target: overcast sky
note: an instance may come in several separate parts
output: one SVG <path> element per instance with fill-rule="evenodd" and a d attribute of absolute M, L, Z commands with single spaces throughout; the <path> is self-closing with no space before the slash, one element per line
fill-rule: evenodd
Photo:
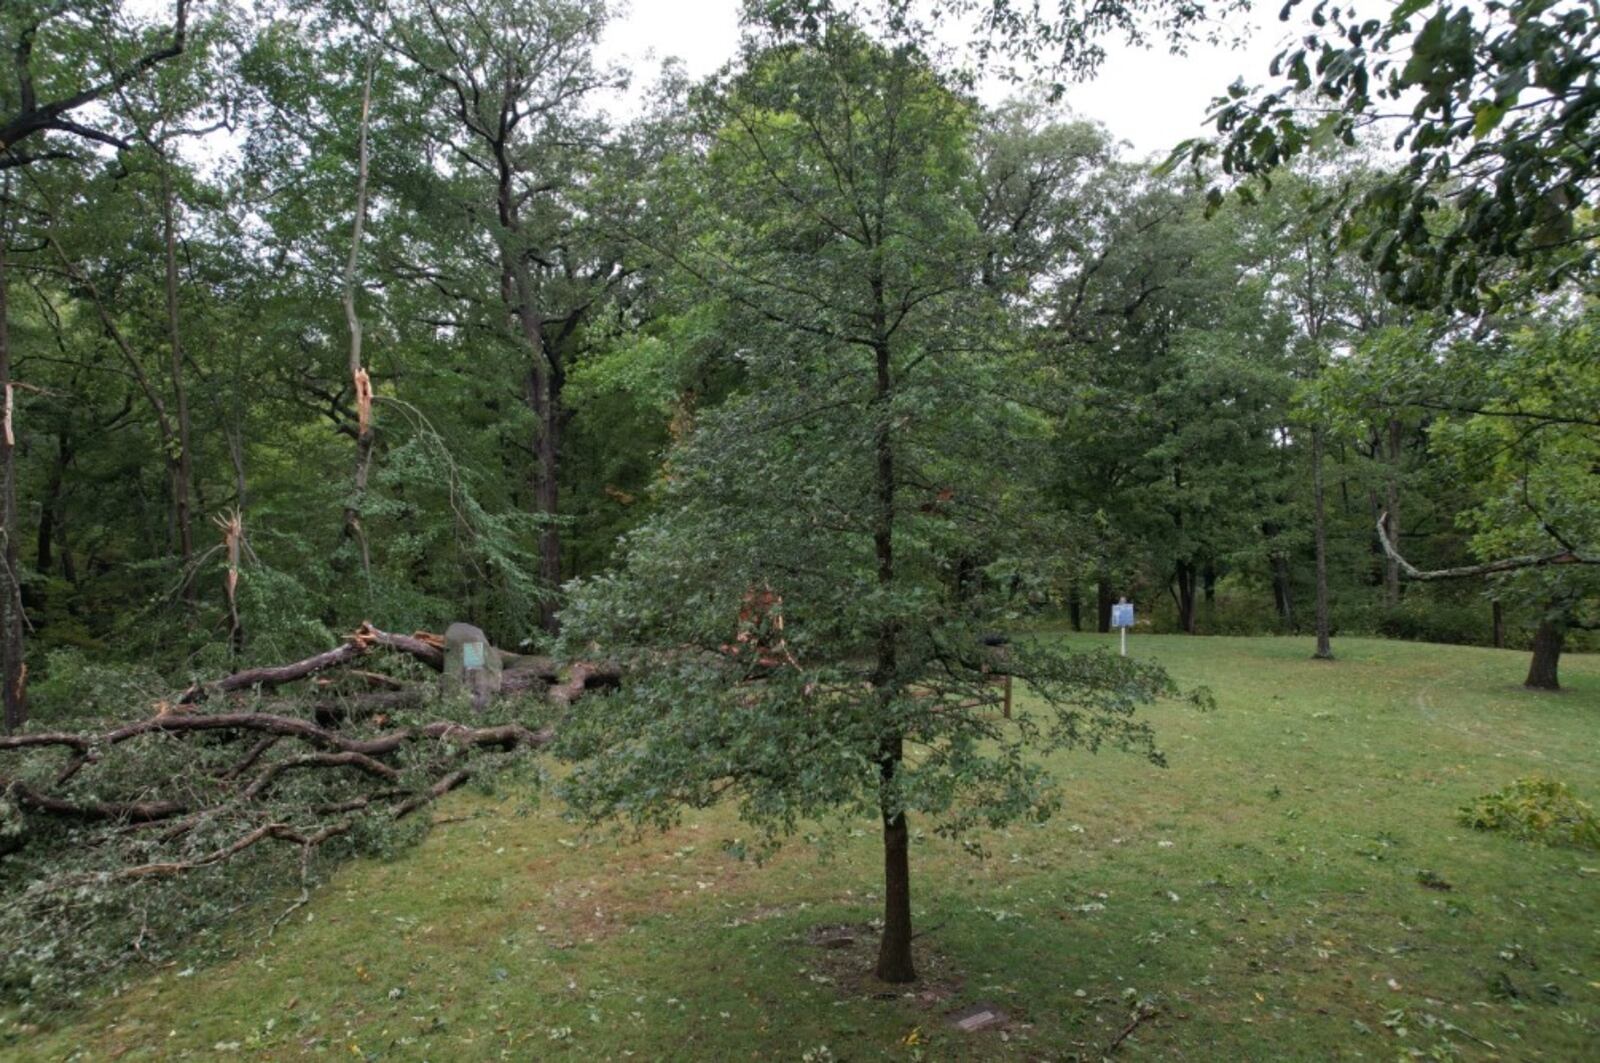
<path fill-rule="evenodd" d="M 1197 46 L 1186 56 L 1171 56 L 1163 50 L 1143 50 L 1108 41 L 1108 60 L 1094 81 L 1070 87 L 1065 103 L 1076 114 L 1100 121 L 1117 137 L 1130 143 L 1135 157 L 1166 153 L 1176 142 L 1201 133 L 1209 102 L 1242 73 L 1252 82 L 1266 81 L 1267 66 L 1285 38 L 1286 26 L 1276 20 L 1279 2 L 1266 0 L 1247 18 L 1250 39 L 1242 49 Z M 738 0 L 635 0 L 609 27 L 602 50 L 603 58 L 622 63 L 634 71 L 635 89 L 652 82 L 661 60 L 674 56 L 682 59 L 691 77 L 709 75 L 733 55 L 738 39 Z M 994 83 L 983 93 L 990 102 L 1005 95 L 1005 86 Z M 612 112 L 628 109 L 620 100 Z"/>

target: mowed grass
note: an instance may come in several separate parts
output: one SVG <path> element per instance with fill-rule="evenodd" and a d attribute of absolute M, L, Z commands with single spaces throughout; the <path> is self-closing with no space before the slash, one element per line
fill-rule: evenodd
<path fill-rule="evenodd" d="M 516 796 L 457 795 L 436 812 L 449 821 L 398 860 L 347 865 L 269 939 L 274 904 L 235 929 L 236 958 L 146 973 L 39 1028 L 0 1027 L 0 1054 L 19 1059 L 330 1058 L 462 1060 L 501 1059 L 1099 1059 L 1146 1007 L 1115 1053 L 1125 1059 L 1600 1059 L 1600 853 L 1536 846 L 1459 827 L 1456 807 L 1521 775 L 1553 775 L 1600 804 L 1600 658 L 1568 657 L 1559 696 L 1521 691 L 1525 653 L 1343 638 L 1335 664 L 1311 662 L 1305 640 L 1135 637 L 1134 650 L 1163 661 L 1182 682 L 1213 687 L 1216 713 L 1167 704 L 1152 711 L 1172 766 L 1162 771 L 1121 753 L 1061 755 L 1066 807 L 1050 822 L 987 835 L 984 862 L 931 835 L 917 835 L 912 856 L 921 984 L 892 989 L 867 978 L 874 941 L 823 949 L 806 936 L 820 924 L 864 924 L 878 915 L 879 854 L 874 823 L 831 828 L 826 847 L 797 842 L 761 868 L 729 857 L 720 844 L 742 832 L 728 809 L 690 815 L 680 830 L 641 839 L 585 838 L 549 799 L 530 812 Z M 976 1034 L 954 1029 L 949 1014 L 978 1002 L 1004 1010 L 1007 1023 Z"/>

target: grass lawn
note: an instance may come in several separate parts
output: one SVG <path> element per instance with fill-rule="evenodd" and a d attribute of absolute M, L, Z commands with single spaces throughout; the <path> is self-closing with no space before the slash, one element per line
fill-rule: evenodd
<path fill-rule="evenodd" d="M 1553 775 L 1600 805 L 1600 657 L 1564 659 L 1562 695 L 1523 692 L 1526 653 L 1352 639 L 1336 640 L 1337 663 L 1311 662 L 1309 640 L 1135 637 L 1133 649 L 1163 661 L 1182 682 L 1210 684 L 1220 708 L 1205 716 L 1173 704 L 1153 711 L 1171 766 L 1164 771 L 1119 753 L 1061 755 L 1067 805 L 1053 821 L 986 836 L 987 861 L 929 835 L 912 844 L 920 984 L 895 991 L 865 978 L 875 943 L 869 931 L 835 949 L 812 943 L 818 925 L 862 925 L 878 915 L 879 849 L 874 823 L 830 828 L 832 858 L 799 841 L 762 868 L 735 861 L 719 845 L 740 831 L 725 809 L 692 816 L 675 832 L 636 840 L 584 839 L 552 800 L 530 811 L 513 796 L 456 795 L 436 813 L 448 821 L 400 860 L 349 864 L 269 940 L 274 905 L 234 931 L 235 958 L 138 972 L 124 987 L 34 1030 L 0 1025 L 0 1056 L 24 1059 L 300 1058 L 311 1054 L 372 1059 L 1099 1059 L 1147 1003 L 1116 1055 L 1132 1059 L 1600 1059 L 1600 853 L 1539 847 L 1457 826 L 1457 806 L 1526 774 Z M 977 1002 L 999 1007 L 1009 1021 L 975 1034 L 954 1029 L 949 1014 Z"/>

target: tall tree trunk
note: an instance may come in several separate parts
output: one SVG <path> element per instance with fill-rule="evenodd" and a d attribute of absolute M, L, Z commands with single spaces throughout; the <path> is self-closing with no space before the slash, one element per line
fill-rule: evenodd
<path fill-rule="evenodd" d="M 559 441 L 561 428 L 560 375 L 555 353 L 546 345 L 543 325 L 535 301 L 535 290 L 527 260 L 521 249 L 521 232 L 512 165 L 504 143 L 498 147 L 500 171 L 498 209 L 502 230 L 502 293 L 526 347 L 529 360 L 525 383 L 525 400 L 533 416 L 534 427 L 530 448 L 534 456 L 530 487 L 536 513 L 545 520 L 539 539 L 539 572 L 547 596 L 539 603 L 539 627 L 553 635 L 558 630 L 558 603 L 554 596 L 561 580 L 561 536 L 555 520 L 558 512 Z"/>
<path fill-rule="evenodd" d="M 9 340 L 8 266 L 10 229 L 8 211 L 0 210 L 0 397 L 4 404 L 4 423 L 0 435 L 0 477 L 4 478 L 0 492 L 0 534 L 5 539 L 0 554 L 0 680 L 3 684 L 0 700 L 3 704 L 3 720 L 6 733 L 13 733 L 26 723 L 27 713 L 25 650 L 25 618 L 18 575 L 16 476 L 14 424 L 14 397 Z M 8 174 L 4 197 L 9 201 L 11 188 Z"/>
<path fill-rule="evenodd" d="M 51 466 L 45 492 L 41 505 L 36 540 L 36 571 L 46 575 L 54 566 L 54 554 L 58 539 L 57 525 L 62 515 L 62 501 L 65 473 L 72 456 L 71 441 L 64 425 L 57 432 L 57 450 L 55 459 Z"/>
<path fill-rule="evenodd" d="M 1109 577 L 1103 574 L 1097 580 L 1096 590 L 1097 594 L 1096 608 L 1097 612 L 1097 631 L 1102 634 L 1109 633 L 1113 600 L 1111 583 Z"/>
<path fill-rule="evenodd" d="M 177 454 L 171 458 L 173 520 L 182 571 L 182 595 L 192 609 L 197 603 L 193 568 L 194 560 L 193 523 L 191 506 L 193 471 L 191 440 L 191 419 L 183 373 L 183 353 L 179 312 L 175 197 L 169 165 L 163 153 L 161 160 L 162 211 L 165 259 L 165 298 L 170 354 L 169 370 L 173 391 L 176 430 Z"/>
<path fill-rule="evenodd" d="M 911 947 L 912 932 L 907 821 L 895 779 L 903 756 L 903 736 L 896 730 L 882 735 L 879 758 L 880 786 L 879 803 L 883 829 L 885 889 L 884 926 L 876 969 L 877 978 L 890 983 L 907 983 L 916 979 Z M 885 603 L 893 600 L 896 473 L 892 429 L 893 376 L 882 277 L 875 275 L 871 280 L 875 306 L 875 358 L 876 384 L 873 403 L 876 425 L 874 435 L 876 502 L 873 533 L 878 585 Z M 892 614 L 879 622 L 873 683 L 879 719 L 889 721 L 898 683 L 898 625 Z"/>
<path fill-rule="evenodd" d="M 1503 603 L 1497 598 L 1492 600 L 1491 607 L 1492 637 L 1492 645 L 1496 648 L 1504 648 L 1505 642 L 1504 617 Z"/>
<path fill-rule="evenodd" d="M 369 167 L 368 141 L 374 64 L 369 57 L 366 67 L 360 111 L 357 186 L 351 244 L 343 279 L 343 309 L 349 335 L 348 367 L 357 408 L 356 447 L 352 494 L 343 511 L 341 539 L 356 542 L 364 577 L 371 578 L 370 547 L 361 518 L 368 486 L 375 432 L 373 417 L 373 396 L 370 378 L 362 363 L 362 327 L 357 311 L 355 297 L 357 286 L 359 259 L 365 224 Z"/>
<path fill-rule="evenodd" d="M 1180 628 L 1185 634 L 1196 634 L 1196 611 L 1195 607 L 1196 575 L 1195 567 L 1189 562 L 1181 560 L 1177 563 L 1174 578 Z"/>
<path fill-rule="evenodd" d="M 1327 565 L 1326 506 L 1324 478 L 1324 438 L 1322 426 L 1313 426 L 1311 445 L 1312 472 L 1314 499 L 1314 530 L 1316 561 L 1315 567 L 1316 597 L 1315 608 L 1316 648 L 1313 655 L 1315 659 L 1333 660 L 1330 637 L 1331 625 Z"/>
<path fill-rule="evenodd" d="M 1214 563 L 1208 561 L 1204 566 L 1202 573 L 1204 592 L 1204 600 L 1208 606 L 1213 606 L 1215 602 L 1216 588 L 1218 577 Z"/>
<path fill-rule="evenodd" d="M 1073 631 L 1078 632 L 1082 630 L 1082 595 L 1080 585 L 1075 581 L 1070 588 L 1068 603 L 1070 621 Z"/>
<path fill-rule="evenodd" d="M 1389 541 L 1398 552 L 1401 545 L 1401 517 L 1399 493 L 1399 471 L 1401 451 L 1401 423 L 1398 417 L 1390 417 L 1387 427 L 1388 466 L 1385 487 L 1385 503 L 1386 509 L 1385 528 Z M 1399 605 L 1401 593 L 1400 569 L 1398 563 L 1385 551 L 1384 601 L 1387 608 L 1392 609 Z"/>
<path fill-rule="evenodd" d="M 1533 651 L 1525 686 L 1532 689 L 1553 691 L 1559 690 L 1558 671 L 1559 660 L 1564 646 L 1565 632 L 1564 626 L 1558 621 L 1546 618 L 1540 621 L 1533 640 Z"/>
<path fill-rule="evenodd" d="M 1292 632 L 1296 630 L 1290 565 L 1288 557 L 1280 551 L 1275 551 L 1270 558 L 1272 586 L 1275 607 L 1286 630 Z"/>
<path fill-rule="evenodd" d="M 883 825 L 885 901 L 885 921 L 875 973 L 880 980 L 895 984 L 913 982 L 916 978 L 911 946 L 912 936 L 908 834 L 907 820 L 903 811 L 884 808 Z M 897 749 L 892 755 L 886 753 L 885 765 L 896 765 L 899 754 Z M 892 780 L 894 771 L 889 767 L 884 777 L 885 788 Z"/>
<path fill-rule="evenodd" d="M 539 511 L 547 520 L 539 539 L 539 566 L 541 582 L 553 592 L 562 582 L 560 530 L 555 520 L 559 512 L 559 469 L 561 437 L 565 419 L 562 404 L 563 381 L 560 365 L 552 355 L 548 368 L 544 396 L 540 411 L 541 427 L 537 450 L 537 478 L 536 499 Z M 552 597 L 541 609 L 541 626 L 553 635 L 558 629 L 557 602 Z"/>

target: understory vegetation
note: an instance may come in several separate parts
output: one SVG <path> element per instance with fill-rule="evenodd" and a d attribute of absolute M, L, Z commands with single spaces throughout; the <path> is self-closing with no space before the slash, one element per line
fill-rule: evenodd
<path fill-rule="evenodd" d="M 1128 1046 L 1319 1044 L 1328 1052 L 1564 1054 L 1593 1044 L 1594 940 L 1574 913 L 1593 873 L 1592 743 L 1600 594 L 1600 7 L 1546 0 L 1288 0 L 1283 54 L 1215 94 L 1202 134 L 1149 159 L 1067 105 L 1117 44 L 1183 50 L 1232 40 L 1254 0 L 744 0 L 732 50 L 706 75 L 608 59 L 622 6 L 596 0 L 5 0 L 0 18 L 0 498 L 0 1035 L 28 1053 L 76 1036 L 110 1054 L 321 1050 L 362 1055 L 657 1051 L 715 1040 L 702 1055 L 761 1052 L 767 1032 L 805 1059 L 870 1052 L 1109 1054 Z M 800 834 L 835 861 L 808 871 L 783 845 Z M 172 1011 L 201 970 L 210 1015 Z M 953 1002 L 993 1005 L 952 1034 Z M 583 829 L 642 832 L 616 849 Z M 772 859 L 792 880 L 732 861 Z"/>
<path fill-rule="evenodd" d="M 691 816 L 667 834 L 585 834 L 552 800 L 530 809 L 523 789 L 455 796 L 433 812 L 442 824 L 397 858 L 348 863 L 269 936 L 270 925 L 298 894 L 291 880 L 172 958 L 131 968 L 60 1017 L 5 1015 L 3 1052 L 16 1059 L 361 1056 L 369 1058 L 777 1058 L 898 1059 L 1098 1057 L 1143 1008 L 1151 1013 L 1120 1047 L 1129 1058 L 1310 1058 L 1585 1059 L 1600 1049 L 1600 956 L 1591 927 L 1600 868 L 1590 851 L 1534 844 L 1457 823 L 1458 808 L 1525 775 L 1559 779 L 1579 794 L 1600 794 L 1592 748 L 1600 671 L 1589 656 L 1571 662 L 1569 695 L 1552 701 L 1505 681 L 1506 652 L 1349 639 L 1336 688 L 1301 640 L 1136 638 L 1132 649 L 1161 661 L 1179 682 L 1221 691 L 1212 714 L 1170 705 L 1150 711 L 1169 751 L 1169 768 L 1153 772 L 1128 757 L 1063 755 L 1064 804 L 1049 821 L 978 834 L 987 859 L 927 832 L 916 836 L 919 985 L 888 993 L 867 977 L 878 909 L 876 840 L 857 819 L 804 824 L 801 838 L 759 867 L 728 850 L 747 834 L 724 805 Z M 967 1035 L 949 1017 L 976 1003 L 1005 1011 L 1006 1025 Z M 818 928 L 847 927 L 845 945 L 818 946 Z"/>

